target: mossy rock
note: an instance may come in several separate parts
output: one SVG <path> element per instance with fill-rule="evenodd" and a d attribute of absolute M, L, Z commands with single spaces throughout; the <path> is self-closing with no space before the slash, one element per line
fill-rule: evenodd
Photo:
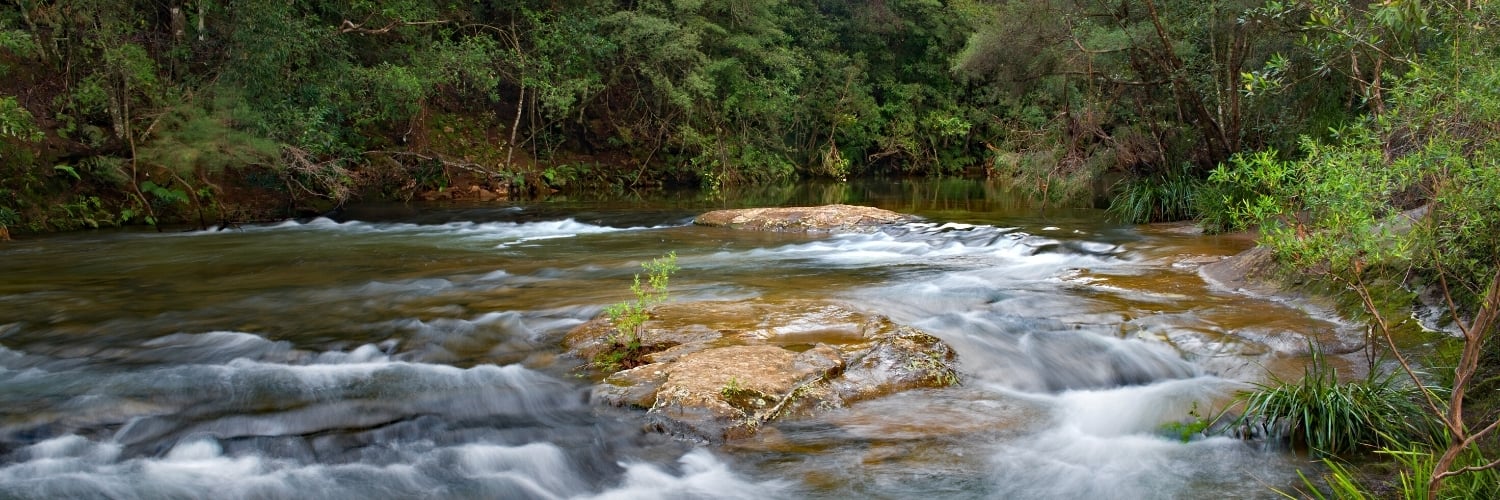
<path fill-rule="evenodd" d="M 916 389 L 942 387 L 959 383 L 952 349 L 937 337 L 879 316 L 860 312 L 838 304 L 806 300 L 778 301 L 749 300 L 670 303 L 654 308 L 641 333 L 642 346 L 670 346 L 642 356 L 647 363 L 627 369 L 600 371 L 592 366 L 600 380 L 591 397 L 596 404 L 643 409 L 658 429 L 692 439 L 716 442 L 750 436 L 765 424 L 782 419 L 804 417 L 859 401 Z M 574 356 L 589 360 L 609 352 L 614 329 L 601 317 L 572 330 L 563 343 Z"/>

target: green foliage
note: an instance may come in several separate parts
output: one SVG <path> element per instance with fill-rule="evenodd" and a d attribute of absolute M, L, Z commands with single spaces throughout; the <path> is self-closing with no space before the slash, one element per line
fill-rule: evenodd
<path fill-rule="evenodd" d="M 1337 499 L 1344 500 L 1363 500 L 1376 497 L 1362 485 L 1362 481 L 1355 470 L 1349 466 L 1330 458 L 1320 460 L 1329 471 L 1322 477 L 1327 486 L 1326 491 L 1300 470 L 1298 474 L 1305 489 L 1297 491 L 1296 495 L 1280 490 L 1275 491 L 1287 499 L 1315 498 L 1319 500 Z M 1405 498 L 1416 499 L 1407 494 Z"/>
<path fill-rule="evenodd" d="M 1251 226 L 1274 218 L 1282 209 L 1272 195 L 1296 181 L 1291 176 L 1291 164 L 1280 160 L 1278 151 L 1273 148 L 1251 153 L 1239 153 L 1232 157 L 1228 163 L 1220 165 L 1212 171 L 1196 197 L 1201 224 L 1208 232 L 1222 232 L 1247 229 Z"/>
<path fill-rule="evenodd" d="M 1428 479 L 1438 462 L 1434 452 L 1424 447 L 1407 445 L 1402 447 L 1383 449 L 1376 452 L 1391 459 L 1403 469 L 1398 473 L 1391 492 L 1379 493 L 1368 485 L 1372 479 L 1361 474 L 1358 468 L 1328 457 L 1321 461 L 1328 470 L 1322 476 L 1322 484 L 1315 483 L 1311 478 L 1303 476 L 1303 488 L 1295 495 L 1285 492 L 1278 492 L 1288 498 L 1305 498 L 1355 500 L 1382 498 L 1397 498 L 1405 500 L 1424 500 L 1435 497 L 1445 499 L 1473 499 L 1500 498 L 1500 469 L 1488 468 L 1452 477 L 1445 481 L 1439 495 L 1429 496 Z M 1455 462 L 1458 467 L 1481 467 L 1489 463 L 1485 456 L 1472 449 L 1463 453 Z"/>
<path fill-rule="evenodd" d="M 280 153 L 278 144 L 263 137 L 236 129 L 235 95 L 227 95 L 206 106 L 193 103 L 174 107 L 165 111 L 157 123 L 155 135 L 138 148 L 136 160 L 165 168 L 180 176 L 189 177 L 198 172 L 215 174 L 227 168 L 249 165 L 274 163 Z"/>
<path fill-rule="evenodd" d="M 1122 186 L 1111 201 L 1108 211 L 1114 218 L 1131 223 L 1145 223 L 1191 219 L 1196 215 L 1201 182 L 1192 177 L 1190 169 L 1182 168 L 1163 175 L 1131 178 L 1122 181 Z"/>
<path fill-rule="evenodd" d="M 1188 413 L 1189 419 L 1185 422 L 1170 422 L 1162 425 L 1161 431 L 1180 440 L 1183 444 L 1190 441 L 1196 436 L 1204 436 L 1217 419 L 1207 419 L 1200 411 L 1198 402 L 1194 401 Z"/>
<path fill-rule="evenodd" d="M 43 133 L 36 123 L 32 114 L 19 104 L 15 96 L 2 96 L 0 100 L 0 139 L 7 138 L 14 138 L 26 141 L 38 141 L 42 139 Z"/>
<path fill-rule="evenodd" d="M 62 144 L 23 146 L 44 179 L 61 159 L 111 156 L 138 168 L 102 170 L 112 181 L 95 178 L 77 161 L 78 189 L 98 187 L 106 200 L 130 200 L 117 190 L 165 170 L 196 186 L 238 164 L 274 169 L 288 192 L 343 202 L 361 181 L 405 186 L 422 172 L 373 164 L 408 155 L 466 159 L 480 176 L 571 188 L 684 182 L 720 190 L 804 176 L 840 179 L 858 175 L 952 175 L 980 167 L 1055 200 L 1087 194 L 1096 176 L 1122 174 L 1128 179 L 1117 202 L 1122 219 L 1182 218 L 1198 208 L 1226 227 L 1235 223 L 1216 197 L 1187 196 L 1215 167 L 1241 150 L 1274 148 L 1294 156 L 1298 136 L 1328 144 L 1326 128 L 1365 110 L 1387 110 L 1399 91 L 1393 84 L 1424 51 L 1441 48 L 1443 18 L 1424 2 L 1378 2 L 1347 9 L 1338 2 L 1135 0 L 1113 3 L 1060 0 L 1029 2 L 886 0 L 881 2 L 693 1 L 456 2 L 290 2 L 267 0 L 191 5 L 181 34 L 157 3 L 124 0 L 114 2 L 28 3 L 5 15 L 0 42 L 12 87 L 46 89 L 48 117 L 32 117 L 11 98 L 0 98 L 0 137 L 41 138 L 40 120 Z M 484 119 L 465 141 L 432 137 L 442 116 Z M 408 188 L 364 190 L 399 195 Z"/>
<path fill-rule="evenodd" d="M 140 189 L 145 193 L 153 196 L 153 203 L 159 204 L 165 206 L 184 204 L 188 203 L 188 196 L 186 192 L 179 188 L 171 188 L 159 185 L 149 180 L 140 183 Z"/>
<path fill-rule="evenodd" d="M 620 336 L 614 340 L 618 343 L 638 345 L 640 329 L 649 316 L 650 308 L 667 300 L 669 296 L 668 284 L 671 274 L 679 269 L 676 263 L 675 251 L 664 257 L 655 258 L 640 265 L 648 274 L 647 286 L 642 286 L 640 275 L 636 273 L 631 289 L 635 297 L 634 301 L 623 301 L 607 308 L 606 313 Z"/>
<path fill-rule="evenodd" d="M 82 229 L 94 229 L 115 224 L 117 219 L 105 204 L 103 200 L 95 196 L 77 196 L 50 208 L 35 220 L 30 222 L 27 230 L 38 231 L 49 229 L 69 230 Z"/>
<path fill-rule="evenodd" d="M 0 49 L 20 57 L 28 57 L 36 53 L 38 49 L 34 39 L 30 34 L 22 30 L 14 29 L 0 29 Z"/>
<path fill-rule="evenodd" d="M 65 173 L 72 177 L 75 180 L 81 180 L 81 178 L 76 170 L 72 166 L 66 165 L 54 165 L 54 170 Z"/>
<path fill-rule="evenodd" d="M 7 206 L 0 206 L 0 227 L 9 227 L 18 226 L 20 223 L 20 214 L 14 209 Z"/>
<path fill-rule="evenodd" d="M 655 258 L 640 265 L 648 274 L 646 285 L 642 285 L 640 273 L 635 274 L 631 290 L 635 300 L 626 300 L 606 308 L 605 312 L 616 330 L 609 339 L 614 347 L 594 360 L 594 366 L 604 369 L 630 364 L 641 349 L 641 329 L 649 318 L 651 308 L 668 300 L 669 296 L 668 284 L 671 274 L 680 269 L 676 263 L 676 252 L 669 252 L 666 256 Z"/>
<path fill-rule="evenodd" d="M 1381 450 L 1383 454 L 1388 455 L 1402 465 L 1404 470 L 1400 474 L 1400 491 L 1402 498 L 1413 500 L 1430 498 L 1428 484 L 1428 480 L 1437 464 L 1437 457 L 1434 451 L 1418 447 Z M 1482 469 L 1451 477 L 1444 481 L 1436 497 L 1448 499 L 1465 499 L 1500 498 L 1500 469 L 1492 468 Z M 1455 463 L 1455 467 L 1472 467 L 1479 468 L 1488 464 L 1492 461 L 1478 450 L 1472 448 L 1464 450 Z"/>
<path fill-rule="evenodd" d="M 1495 416 L 1465 413 L 1465 403 L 1491 408 L 1496 396 L 1475 386 L 1475 374 L 1499 365 L 1485 345 L 1495 335 L 1492 307 L 1484 303 L 1500 282 L 1500 145 L 1500 96 L 1488 90 L 1500 83 L 1496 31 L 1500 21 L 1491 5 L 1432 4 L 1419 2 L 1382 2 L 1363 10 L 1331 2 L 1300 2 L 1308 32 L 1309 61 L 1320 71 L 1346 74 L 1367 114 L 1363 119 L 1300 139 L 1298 150 L 1281 158 L 1273 152 L 1239 157 L 1210 176 L 1219 202 L 1209 208 L 1217 224 L 1261 227 L 1264 244 L 1293 269 L 1330 278 L 1358 297 L 1394 355 L 1401 355 L 1390 335 L 1388 304 L 1381 289 L 1402 289 L 1394 297 L 1429 294 L 1445 304 L 1443 323 L 1463 332 L 1462 353 L 1452 369 L 1446 402 L 1430 397 L 1428 414 L 1442 419 L 1450 434 L 1432 437 L 1436 455 L 1477 457 Z M 1390 439 L 1382 444 L 1411 472 L 1403 488 L 1420 496 L 1451 494 L 1448 489 L 1426 493 L 1428 485 L 1451 483 L 1455 494 L 1466 494 L 1471 472 L 1443 478 L 1432 474 L 1453 472 L 1460 465 L 1433 459 L 1400 422 L 1375 424 Z M 1487 472 L 1480 484 L 1495 484 Z"/>
<path fill-rule="evenodd" d="M 1265 241 L 1283 261 L 1299 269 L 1314 269 L 1349 282 L 1379 278 L 1379 273 L 1409 275 L 1428 284 L 1436 282 L 1440 270 L 1462 283 L 1452 287 L 1463 310 L 1471 312 L 1500 259 L 1500 131 L 1500 98 L 1495 93 L 1470 91 L 1500 85 L 1500 67 L 1489 53 L 1463 49 L 1454 53 L 1455 60 L 1436 59 L 1431 67 L 1414 67 L 1389 94 L 1391 108 L 1379 118 L 1328 131 L 1328 138 L 1303 137 L 1294 159 L 1286 160 L 1275 150 L 1240 155 L 1213 171 L 1200 206 L 1210 223 L 1221 228 L 1260 227 Z M 1424 210 L 1403 215 L 1403 211 L 1426 206 Z"/>
<path fill-rule="evenodd" d="M 1271 436 L 1305 446 L 1319 454 L 1337 455 L 1419 443 L 1431 443 L 1440 438 L 1441 426 L 1419 401 L 1423 390 L 1437 391 L 1438 389 L 1411 386 L 1400 373 L 1372 374 L 1363 380 L 1341 382 L 1335 369 L 1315 350 L 1314 357 L 1300 381 L 1290 382 L 1273 378 L 1270 384 L 1256 384 L 1255 390 L 1238 394 L 1237 399 L 1245 404 L 1244 411 L 1235 423 L 1236 427 L 1254 426 L 1266 430 Z"/>
<path fill-rule="evenodd" d="M 995 143 L 994 149 L 1019 158 L 994 165 L 1001 173 L 1028 177 L 1028 183 L 1050 191 L 1060 178 L 1091 178 L 1103 172 L 1122 172 L 1129 181 L 1114 204 L 1121 219 L 1144 221 L 1190 216 L 1193 208 L 1188 196 L 1171 187 L 1159 191 L 1161 181 L 1178 181 L 1184 193 L 1214 165 L 1248 145 L 1276 143 L 1286 130 L 1300 130 L 1304 117 L 1286 113 L 1288 101 L 1317 99 L 1320 91 L 1243 94 L 1241 76 L 1297 47 L 1283 29 L 1286 21 L 1261 9 L 1262 2 L 1237 0 L 1201 2 L 1163 0 L 1106 3 L 1071 0 L 1050 0 L 1034 2 L 1004 2 L 977 31 L 956 59 L 953 69 L 969 81 L 987 83 L 989 91 L 977 97 L 1005 127 L 1004 141 Z"/>
<path fill-rule="evenodd" d="M 719 393 L 726 400 L 731 400 L 741 395 L 745 390 L 741 385 L 737 377 L 733 377 L 721 387 Z"/>

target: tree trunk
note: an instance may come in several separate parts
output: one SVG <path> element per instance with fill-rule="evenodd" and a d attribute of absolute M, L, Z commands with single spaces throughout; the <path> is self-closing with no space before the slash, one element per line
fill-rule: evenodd
<path fill-rule="evenodd" d="M 1157 62 L 1166 73 L 1173 89 L 1173 93 L 1179 104 L 1185 106 L 1196 124 L 1203 129 L 1205 147 L 1208 151 L 1210 165 L 1228 158 L 1229 154 L 1228 141 L 1222 126 L 1209 110 L 1201 95 L 1196 92 L 1183 79 L 1184 64 L 1175 54 L 1171 40 L 1162 22 L 1157 8 L 1153 0 L 1144 0 L 1162 50 Z"/>
<path fill-rule="evenodd" d="M 525 104 L 526 92 L 526 88 L 523 83 L 520 87 L 520 94 L 516 102 L 517 107 L 508 142 L 506 161 L 505 165 L 507 170 L 511 169 L 513 165 L 513 158 L 516 146 L 516 138 Z"/>

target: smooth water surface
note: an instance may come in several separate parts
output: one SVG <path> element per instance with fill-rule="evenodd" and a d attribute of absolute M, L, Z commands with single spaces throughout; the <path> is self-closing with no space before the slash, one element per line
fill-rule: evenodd
<path fill-rule="evenodd" d="M 929 181 L 823 187 L 743 200 L 584 201 L 482 206 L 355 207 L 337 217 L 211 231 L 78 233 L 0 243 L 0 497 L 219 498 L 402 498 L 415 496 L 525 498 L 1270 498 L 1312 466 L 1291 452 L 1222 437 L 1182 442 L 1161 427 L 1209 409 L 1269 371 L 1300 374 L 1308 341 L 1328 342 L 1359 335 L 1300 306 L 1216 291 L 1196 275 L 1199 264 L 1245 249 L 1247 240 L 1196 235 L 1177 226 L 1110 225 L 1098 210 L 1033 207 L 979 182 Z M 890 317 L 934 333 L 956 347 L 964 377 L 961 387 L 910 392 L 766 428 L 754 438 L 719 446 L 686 443 L 646 431 L 637 412 L 588 406 L 588 382 L 557 346 L 562 335 L 626 296 L 639 262 L 675 250 L 682 269 L 672 280 L 673 300 L 819 298 Z M 695 214 L 727 205 L 863 203 L 925 216 L 927 220 L 871 234 L 817 235 L 748 233 L 689 225 Z"/>

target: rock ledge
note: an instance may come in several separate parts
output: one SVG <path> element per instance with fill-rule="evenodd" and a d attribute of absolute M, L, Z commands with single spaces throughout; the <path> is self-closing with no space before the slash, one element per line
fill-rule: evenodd
<path fill-rule="evenodd" d="M 785 232 L 872 231 L 882 226 L 921 220 L 917 217 L 872 207 L 837 204 L 812 207 L 780 207 L 722 210 L 705 213 L 695 218 L 694 223 L 700 225 L 760 231 Z"/>
<path fill-rule="evenodd" d="M 760 426 L 779 419 L 805 416 L 858 401 L 918 388 L 947 386 L 958 383 L 953 350 L 938 338 L 911 327 L 894 324 L 886 318 L 857 312 L 836 304 L 813 301 L 768 302 L 755 300 L 663 304 L 653 309 L 641 337 L 642 345 L 655 352 L 645 355 L 640 366 L 603 375 L 590 398 L 597 404 L 646 409 L 655 429 L 690 438 L 715 442 L 751 436 Z M 598 318 L 576 328 L 563 341 L 569 352 L 587 361 L 610 348 L 610 337 L 615 331 L 606 318 Z"/>

